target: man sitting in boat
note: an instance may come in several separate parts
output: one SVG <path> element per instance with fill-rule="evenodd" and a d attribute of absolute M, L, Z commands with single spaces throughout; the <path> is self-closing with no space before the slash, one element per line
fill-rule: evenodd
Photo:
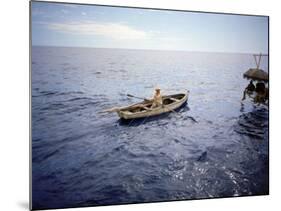
<path fill-rule="evenodd" d="M 252 95 L 256 88 L 254 84 L 253 85 L 253 80 L 251 80 L 247 87 L 246 87 L 244 91 L 242 100 L 245 100 L 246 96 L 246 94 L 251 95 Z"/>
<path fill-rule="evenodd" d="M 256 88 L 255 90 L 257 94 L 256 95 L 254 99 L 254 102 L 259 103 L 265 103 L 268 99 L 268 88 L 266 88 L 264 83 L 263 82 L 259 82 L 256 84 Z"/>
<path fill-rule="evenodd" d="M 255 103 L 261 104 L 259 103 L 267 104 L 269 96 L 269 91 L 268 89 L 263 82 L 257 82 L 256 85 L 254 85 L 252 79 L 249 84 L 245 89 L 244 91 L 242 100 L 245 100 L 246 96 L 247 95 L 254 100 L 254 104 Z"/>
<path fill-rule="evenodd" d="M 160 88 L 156 88 L 155 91 L 155 93 L 153 97 L 153 102 L 151 108 L 155 108 L 159 106 L 162 106 L 163 104 L 162 96 L 160 92 Z"/>

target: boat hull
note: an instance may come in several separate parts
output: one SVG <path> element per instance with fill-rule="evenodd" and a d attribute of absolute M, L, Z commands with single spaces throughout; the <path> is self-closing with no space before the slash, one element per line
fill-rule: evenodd
<path fill-rule="evenodd" d="M 182 93 L 173 95 L 163 96 L 163 102 L 167 102 L 171 99 L 176 99 L 178 100 L 167 104 L 164 103 L 164 105 L 159 107 L 147 110 L 142 110 L 135 112 L 131 112 L 134 108 L 138 108 L 139 105 L 146 105 L 147 103 L 143 101 L 143 102 L 138 103 L 121 109 L 122 110 L 117 111 L 118 114 L 121 119 L 129 120 L 130 119 L 136 119 L 143 118 L 160 115 L 166 113 L 170 112 L 174 112 L 177 109 L 182 106 L 187 102 L 188 98 L 188 92 L 186 93 Z"/>

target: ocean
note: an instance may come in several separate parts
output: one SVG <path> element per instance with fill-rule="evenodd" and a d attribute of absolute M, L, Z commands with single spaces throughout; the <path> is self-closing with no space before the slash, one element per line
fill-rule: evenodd
<path fill-rule="evenodd" d="M 268 194 L 269 190 L 269 129 L 269 113 L 266 107 L 254 105 L 248 100 L 241 104 L 242 92 L 249 82 L 243 78 L 243 73 L 255 65 L 252 54 L 218 53 L 116 49 L 56 47 L 46 47 L 32 46 L 31 79 L 32 109 L 32 208 L 39 209 L 149 202 Z M 130 98 L 126 94 L 149 98 L 153 96 L 155 86 L 161 87 L 162 95 L 190 91 L 188 102 L 181 110 L 143 121 L 133 121 L 125 125 L 115 113 L 99 113 L 105 109 L 137 103 L 140 99 Z M 261 68 L 268 71 L 268 61 L 266 56 L 262 61 Z"/>

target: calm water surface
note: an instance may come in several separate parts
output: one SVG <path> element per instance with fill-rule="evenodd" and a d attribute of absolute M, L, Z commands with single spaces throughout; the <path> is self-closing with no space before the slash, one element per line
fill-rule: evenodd
<path fill-rule="evenodd" d="M 253 106 L 250 102 L 240 103 L 242 92 L 248 81 L 241 76 L 249 68 L 255 66 L 252 55 L 242 54 L 204 53 L 160 51 L 77 48 L 46 47 L 32 47 L 32 176 L 33 208 L 54 208 L 157 201 L 252 195 L 268 194 L 268 112 L 266 108 Z M 170 94 L 190 90 L 189 103 L 176 113 L 172 112 L 159 117 L 142 121 L 134 121 L 129 124 L 122 123 L 116 114 L 100 114 L 99 111 L 116 106 L 122 106 L 138 102 L 138 100 L 126 97 L 128 93 L 142 97 L 150 97 L 155 86 L 160 86 L 163 93 Z M 267 60 L 262 60 L 262 68 L 268 70 Z"/>

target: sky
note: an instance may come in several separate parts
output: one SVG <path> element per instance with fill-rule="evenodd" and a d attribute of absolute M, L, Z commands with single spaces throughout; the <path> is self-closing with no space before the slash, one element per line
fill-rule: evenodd
<path fill-rule="evenodd" d="M 191 12 L 180 12 L 176 11 L 112 7 L 87 5 L 39 2 L 32 2 L 31 14 L 32 28 L 32 46 L 56 46 L 79 47 L 118 48 L 139 49 L 170 50 L 212 52 L 258 53 L 268 53 L 268 18 L 261 16 L 251 16 L 219 14 Z"/>

